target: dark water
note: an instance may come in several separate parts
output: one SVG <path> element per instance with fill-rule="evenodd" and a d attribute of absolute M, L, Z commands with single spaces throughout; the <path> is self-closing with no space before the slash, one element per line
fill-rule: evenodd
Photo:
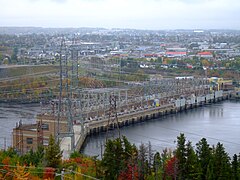
<path fill-rule="evenodd" d="M 21 119 L 24 124 L 29 123 L 34 123 L 37 121 L 35 120 L 36 114 L 37 114 L 41 112 L 40 104 L 21 104 L 16 105 L 4 103 L 1 103 L 0 106 L 0 148 L 1 150 L 4 146 L 4 138 L 6 138 L 6 144 L 7 146 L 11 146 L 12 142 L 12 138 L 11 133 L 12 135 L 12 130 L 16 125 L 16 123 L 20 121 Z"/>
<path fill-rule="evenodd" d="M 161 118 L 152 120 L 138 124 L 133 125 L 120 129 L 121 135 L 125 135 L 131 142 L 136 144 L 138 147 L 140 143 L 146 144 L 150 141 L 154 150 L 161 151 L 165 148 L 174 148 L 176 145 L 176 138 L 180 133 L 180 132 L 184 133 L 188 140 L 192 141 L 194 146 L 202 137 L 206 138 L 209 144 L 213 145 L 219 142 L 223 143 L 227 151 L 231 156 L 235 153 L 240 153 L 240 102 L 232 101 L 226 101 L 220 103 L 209 105 L 177 114 L 173 115 L 166 116 Z M 103 146 L 106 136 L 105 132 L 100 134 L 89 137 L 86 142 L 83 152 L 88 155 L 101 155 L 101 146 Z M 108 136 L 116 137 L 118 133 L 114 129 Z"/>

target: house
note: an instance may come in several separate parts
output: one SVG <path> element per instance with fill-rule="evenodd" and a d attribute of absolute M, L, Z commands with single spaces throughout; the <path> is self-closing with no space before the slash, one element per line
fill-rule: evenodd
<path fill-rule="evenodd" d="M 171 57 L 183 57 L 187 55 L 187 52 L 185 51 L 167 51 L 165 54 L 166 56 L 170 58 Z"/>
<path fill-rule="evenodd" d="M 205 51 L 204 52 L 200 52 L 196 55 L 199 57 L 206 58 L 213 58 L 213 54 L 211 52 Z"/>

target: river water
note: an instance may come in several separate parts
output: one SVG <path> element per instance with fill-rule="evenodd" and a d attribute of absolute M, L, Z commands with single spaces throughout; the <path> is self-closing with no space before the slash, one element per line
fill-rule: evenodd
<path fill-rule="evenodd" d="M 194 146 L 203 137 L 205 137 L 210 145 L 215 145 L 219 142 L 223 143 L 226 150 L 231 157 L 235 153 L 239 154 L 240 150 L 240 102 L 232 101 L 225 101 L 222 102 L 201 107 L 176 114 L 174 114 L 140 123 L 124 127 L 120 129 L 121 135 L 125 135 L 129 140 L 131 142 L 138 146 L 142 143 L 146 144 L 150 141 L 154 150 L 162 152 L 161 151 L 166 148 L 174 149 L 176 146 L 176 138 L 180 133 L 184 133 L 187 140 L 191 141 Z M 106 137 L 106 133 L 102 133 L 88 137 L 82 152 L 88 155 L 98 156 L 97 155 L 101 156 L 101 148 L 104 152 L 104 144 Z M 108 135 L 108 137 L 118 137 L 118 130 L 113 130 Z"/>
<path fill-rule="evenodd" d="M 4 147 L 4 138 L 6 138 L 6 144 L 7 146 L 11 146 L 12 144 L 12 130 L 16 125 L 16 123 L 20 121 L 21 119 L 24 124 L 28 123 L 35 123 L 36 121 L 36 115 L 41 112 L 40 104 L 14 104 L 0 103 L 0 149 L 3 149 Z"/>
<path fill-rule="evenodd" d="M 209 144 L 215 144 L 219 142 L 223 143 L 227 151 L 231 156 L 235 153 L 240 153 L 240 102 L 234 101 L 225 101 L 222 102 L 201 107 L 176 114 L 169 115 L 158 119 L 149 120 L 146 122 L 136 124 L 121 128 L 121 135 L 127 136 L 130 141 L 138 146 L 142 143 L 147 144 L 150 140 L 153 147 L 156 151 L 161 151 L 165 148 L 174 148 L 176 145 L 176 138 L 181 132 L 184 133 L 188 140 L 192 141 L 193 145 L 194 145 L 203 137 L 207 138 Z M 7 141 L 7 146 L 10 146 L 12 141 L 11 136 L 12 130 L 21 119 L 23 123 L 35 123 L 36 114 L 41 111 L 40 104 L 18 105 L 0 104 L 0 149 L 4 147 L 4 141 L 2 137 L 6 137 Z M 106 133 L 101 133 L 87 138 L 83 152 L 88 155 L 101 155 L 101 146 L 104 151 L 103 143 L 104 144 L 106 137 Z M 118 132 L 115 130 L 109 132 L 108 137 L 117 137 Z"/>

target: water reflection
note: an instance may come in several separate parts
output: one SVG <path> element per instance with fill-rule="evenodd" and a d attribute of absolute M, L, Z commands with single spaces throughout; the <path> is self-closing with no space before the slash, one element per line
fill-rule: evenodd
<path fill-rule="evenodd" d="M 212 117 L 223 117 L 223 107 L 218 107 L 220 108 L 217 107 L 215 108 L 210 108 L 209 112 L 209 116 Z"/>

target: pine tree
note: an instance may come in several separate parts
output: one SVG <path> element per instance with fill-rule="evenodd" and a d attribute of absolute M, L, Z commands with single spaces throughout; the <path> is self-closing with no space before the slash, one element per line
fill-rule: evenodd
<path fill-rule="evenodd" d="M 197 145 L 196 150 L 196 151 L 200 165 L 201 173 L 201 179 L 205 180 L 208 178 L 206 177 L 209 161 L 210 160 L 212 156 L 210 147 L 205 138 L 203 138 L 195 145 Z"/>
<path fill-rule="evenodd" d="M 200 165 L 198 161 L 197 156 L 194 150 L 190 141 L 189 141 L 186 146 L 186 163 L 185 167 L 186 179 L 192 180 L 196 179 L 200 179 L 201 176 L 200 175 L 201 170 L 200 169 Z"/>
<path fill-rule="evenodd" d="M 105 169 L 105 175 L 106 179 L 115 179 L 117 178 L 116 175 L 118 171 L 119 167 L 118 166 L 119 162 L 114 153 L 115 153 L 114 150 L 114 142 L 112 140 L 108 140 L 105 146 L 105 150 L 102 161 L 102 165 Z"/>
<path fill-rule="evenodd" d="M 42 164 L 44 156 L 44 148 L 43 146 L 39 146 L 37 150 L 37 151 L 34 152 L 32 149 L 30 151 L 24 155 L 20 157 L 20 162 L 24 163 L 24 164 L 37 166 L 41 164 Z"/>
<path fill-rule="evenodd" d="M 210 159 L 207 167 L 206 178 L 208 180 L 214 180 L 215 178 L 214 168 L 213 161 L 214 160 Z"/>
<path fill-rule="evenodd" d="M 125 154 L 124 152 L 124 159 L 128 159 L 132 158 L 133 154 L 136 149 L 135 148 L 137 147 L 135 147 L 129 142 L 125 136 L 122 137 L 122 138 L 124 150 Z"/>
<path fill-rule="evenodd" d="M 38 166 L 40 164 L 42 164 L 44 157 L 44 147 L 42 146 L 38 146 L 37 150 L 34 154 L 34 160 L 33 165 Z"/>
<path fill-rule="evenodd" d="M 239 166 L 238 158 L 236 154 L 234 154 L 233 159 L 231 164 L 232 166 L 231 165 L 232 169 L 232 179 L 235 180 L 239 180 L 240 178 L 240 176 L 239 171 L 238 173 L 240 167 Z"/>
<path fill-rule="evenodd" d="M 105 171 L 105 178 L 111 180 L 109 179 L 113 180 L 118 178 L 120 174 L 124 174 L 122 173 L 127 170 L 127 166 L 131 163 L 133 157 L 136 150 L 135 146 L 130 144 L 128 140 L 127 140 L 124 136 L 122 141 L 121 138 L 118 138 L 114 140 L 108 140 L 105 146 L 105 150 L 102 161 L 102 166 L 104 167 Z"/>
<path fill-rule="evenodd" d="M 238 174 L 240 180 L 240 154 L 239 152 L 238 159 Z"/>
<path fill-rule="evenodd" d="M 153 166 L 154 154 L 152 148 L 151 142 L 149 140 L 148 147 L 148 170 L 149 174 L 151 174 L 151 170 Z"/>
<path fill-rule="evenodd" d="M 49 144 L 46 149 L 45 154 L 45 159 L 48 167 L 52 167 L 55 168 L 59 167 L 59 166 L 61 163 L 62 153 L 60 149 L 59 143 L 56 143 L 52 135 L 50 135 L 49 142 Z"/>
<path fill-rule="evenodd" d="M 226 152 L 225 153 L 225 149 L 222 143 L 217 143 L 217 145 L 213 155 L 214 175 L 215 173 L 216 179 L 227 179 L 231 177 L 231 173 L 230 158 Z"/>
<path fill-rule="evenodd" d="M 147 147 L 143 144 L 142 143 L 139 147 L 139 152 L 138 156 L 139 164 L 139 179 L 142 180 L 144 179 L 144 175 L 146 174 L 147 154 Z"/>
<path fill-rule="evenodd" d="M 184 135 L 184 134 L 181 133 L 180 136 L 177 137 L 177 143 L 176 156 L 178 164 L 178 169 L 179 177 L 177 178 L 181 179 L 185 179 L 186 171 L 185 173 L 186 161 L 186 139 Z"/>

